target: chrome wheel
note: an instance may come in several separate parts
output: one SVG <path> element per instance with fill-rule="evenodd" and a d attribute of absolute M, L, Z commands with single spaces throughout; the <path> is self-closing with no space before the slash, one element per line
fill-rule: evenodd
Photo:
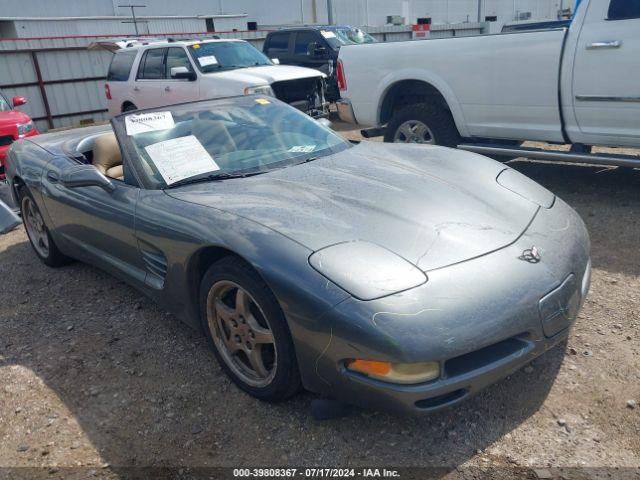
<path fill-rule="evenodd" d="M 396 131 L 393 139 L 394 143 L 407 143 L 430 144 L 435 144 L 435 140 L 432 130 L 424 123 L 417 120 L 408 120 L 400 125 Z"/>
<path fill-rule="evenodd" d="M 207 296 L 207 321 L 214 344 L 224 362 L 240 380 L 253 387 L 263 387 L 271 383 L 276 373 L 277 365 L 277 352 L 274 337 L 267 319 L 259 305 L 249 293 L 233 281 L 222 280 L 213 284 Z"/>
<path fill-rule="evenodd" d="M 24 220 L 26 230 L 31 243 L 34 248 L 39 255 L 44 258 L 49 257 L 50 250 L 48 234 L 44 222 L 37 206 L 29 196 L 25 196 L 22 202 L 22 213 Z"/>

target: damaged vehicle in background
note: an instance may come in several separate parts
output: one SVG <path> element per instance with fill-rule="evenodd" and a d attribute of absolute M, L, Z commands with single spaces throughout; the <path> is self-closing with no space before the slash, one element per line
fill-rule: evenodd
<path fill-rule="evenodd" d="M 339 50 L 343 46 L 376 43 L 375 38 L 358 28 L 348 26 L 322 25 L 282 29 L 268 34 L 264 42 L 263 51 L 269 58 L 277 58 L 281 65 L 294 65 L 317 69 L 327 75 L 327 99 L 331 102 L 337 101 L 340 97 L 336 70 Z"/>
<path fill-rule="evenodd" d="M 14 96 L 10 102 L 0 89 L 0 181 L 5 179 L 4 159 L 9 148 L 12 143 L 20 139 L 36 135 L 39 133 L 32 119 L 26 114 L 16 109 L 16 107 L 26 104 L 27 102 L 25 98 L 20 96 Z"/>
<path fill-rule="evenodd" d="M 313 69 L 280 65 L 269 59 L 249 42 L 234 39 L 186 40 L 131 39 L 119 41 L 103 41 L 90 44 L 89 49 L 106 49 L 115 53 L 109 68 L 105 90 L 109 112 L 112 117 L 123 112 L 186 102 L 246 94 L 259 94 L 273 96 L 316 118 L 328 116 L 328 103 L 325 99 L 325 75 Z"/>
<path fill-rule="evenodd" d="M 251 95 L 184 104 L 119 115 L 107 125 L 43 135 L 11 146 L 7 165 L 10 188 L 21 205 L 25 227 L 36 255 L 48 266 L 61 266 L 71 258 L 93 264 L 130 283 L 207 336 L 220 365 L 240 388 L 263 401 L 284 400 L 304 388 L 320 395 L 367 408 L 418 414 L 453 405 L 521 367 L 565 339 L 590 289 L 590 242 L 582 219 L 560 198 L 513 169 L 480 155 L 436 146 L 348 142 L 323 125 L 275 98 Z"/>

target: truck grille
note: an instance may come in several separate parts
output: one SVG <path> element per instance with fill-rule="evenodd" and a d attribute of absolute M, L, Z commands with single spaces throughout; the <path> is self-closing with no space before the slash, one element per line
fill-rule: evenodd
<path fill-rule="evenodd" d="M 325 104 L 324 95 L 324 79 L 316 77 L 278 82 L 272 84 L 272 88 L 275 94 L 278 99 L 287 103 L 302 111 L 311 115 L 324 111 Z"/>
<path fill-rule="evenodd" d="M 14 140 L 13 136 L 0 136 L 0 146 L 6 146 L 12 144 Z"/>

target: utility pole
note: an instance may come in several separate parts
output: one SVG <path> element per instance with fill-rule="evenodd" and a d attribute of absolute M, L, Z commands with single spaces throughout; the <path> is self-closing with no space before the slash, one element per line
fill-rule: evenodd
<path fill-rule="evenodd" d="M 334 23 L 333 12 L 333 1 L 331 0 L 327 0 L 328 23 L 330 25 L 332 25 Z"/>
<path fill-rule="evenodd" d="M 125 21 L 121 23 L 133 23 L 134 25 L 135 31 L 135 35 L 138 36 L 139 34 L 138 26 L 138 22 L 135 15 L 135 8 L 144 8 L 147 6 L 145 5 L 133 5 L 127 4 L 129 5 L 119 5 L 120 8 L 129 8 L 131 9 L 132 21 Z"/>

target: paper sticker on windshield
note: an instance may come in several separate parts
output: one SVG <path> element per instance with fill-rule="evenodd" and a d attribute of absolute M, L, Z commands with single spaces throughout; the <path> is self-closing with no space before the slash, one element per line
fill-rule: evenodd
<path fill-rule="evenodd" d="M 168 186 L 184 179 L 198 175 L 216 171 L 221 169 L 194 135 L 164 141 L 145 147 L 145 149 Z"/>
<path fill-rule="evenodd" d="M 217 59 L 214 55 L 211 55 L 207 56 L 199 57 L 198 60 L 201 67 L 204 67 L 212 65 L 217 65 L 218 63 Z"/>
<path fill-rule="evenodd" d="M 268 105 L 271 103 L 266 99 L 262 98 L 259 98 L 255 99 L 255 102 L 262 105 Z"/>
<path fill-rule="evenodd" d="M 295 146 L 291 147 L 288 151 L 292 153 L 310 153 L 314 151 L 316 147 L 316 145 L 303 145 L 301 146 Z"/>
<path fill-rule="evenodd" d="M 330 31 L 321 31 L 321 35 L 326 39 L 332 38 L 336 38 L 336 36 L 334 32 Z"/>
<path fill-rule="evenodd" d="M 174 128 L 175 124 L 171 112 L 167 111 L 163 112 L 157 112 L 134 114 L 125 117 L 125 123 L 127 135 L 131 136 L 143 133 L 169 129 Z"/>

